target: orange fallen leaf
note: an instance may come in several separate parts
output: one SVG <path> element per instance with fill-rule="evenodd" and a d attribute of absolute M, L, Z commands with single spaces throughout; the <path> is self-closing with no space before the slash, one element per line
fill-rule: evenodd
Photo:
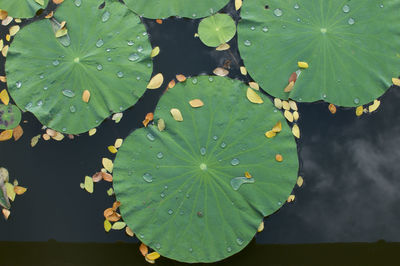
<path fill-rule="evenodd" d="M 337 112 L 336 106 L 332 104 L 329 104 L 328 108 L 331 113 L 334 114 Z"/>
<path fill-rule="evenodd" d="M 116 209 L 121 206 L 121 205 L 120 201 L 115 201 L 113 204 L 112 210 L 113 209 L 114 211 L 118 210 Z"/>
<path fill-rule="evenodd" d="M 187 78 L 183 75 L 181 74 L 177 74 L 179 75 L 176 75 L 176 79 L 180 82 L 184 82 L 186 79 Z"/>
<path fill-rule="evenodd" d="M 100 182 L 103 178 L 102 172 L 98 172 L 96 173 L 92 176 L 93 183 L 94 182 Z"/>
<path fill-rule="evenodd" d="M 4 76 L 0 76 L 0 81 L 4 83 L 7 81 L 6 77 Z"/>
<path fill-rule="evenodd" d="M 23 134 L 23 130 L 21 126 L 19 124 L 17 127 L 13 129 L 13 136 L 15 141 L 17 141 L 21 138 Z"/>
<path fill-rule="evenodd" d="M 148 253 L 148 247 L 143 243 L 142 242 L 139 248 L 140 251 L 143 256 L 146 256 Z"/>
<path fill-rule="evenodd" d="M 127 226 L 126 225 L 125 230 L 126 234 L 131 237 L 135 236 L 134 235 L 134 232 Z"/>
<path fill-rule="evenodd" d="M 276 154 L 275 158 L 277 162 L 282 162 L 283 160 L 283 156 L 280 154 Z"/>
<path fill-rule="evenodd" d="M 114 210 L 111 208 L 107 208 L 103 213 L 104 217 L 106 218 L 114 214 Z"/>
<path fill-rule="evenodd" d="M 21 195 L 25 193 L 27 190 L 27 188 L 19 186 L 14 186 L 14 190 L 17 195 Z"/>
<path fill-rule="evenodd" d="M 168 89 L 169 89 L 173 88 L 176 84 L 175 80 L 171 80 L 168 85 Z"/>
<path fill-rule="evenodd" d="M 54 14 L 54 12 L 52 11 L 48 13 L 45 17 L 47 19 L 52 18 Z"/>
<path fill-rule="evenodd" d="M 3 208 L 2 211 L 3 215 L 6 220 L 8 220 L 8 219 L 10 215 L 10 210 Z"/>
<path fill-rule="evenodd" d="M 5 10 L 0 9 L 0 20 L 5 20 L 3 19 L 7 18 L 8 14 L 9 13 Z"/>
<path fill-rule="evenodd" d="M 107 221 L 108 220 L 111 222 L 116 222 L 120 220 L 121 219 L 121 215 L 115 212 L 113 214 L 107 217 Z"/>
<path fill-rule="evenodd" d="M 52 0 L 54 4 L 60 4 L 65 0 Z"/>
<path fill-rule="evenodd" d="M 12 138 L 13 134 L 13 130 L 4 130 L 4 131 L 0 133 L 0 141 L 6 141 Z"/>
<path fill-rule="evenodd" d="M 90 99 L 91 94 L 89 90 L 84 90 L 83 94 L 82 95 L 82 100 L 86 103 L 88 103 Z"/>
<path fill-rule="evenodd" d="M 50 138 L 51 137 L 47 134 L 43 134 L 42 137 L 44 140 L 48 141 Z"/>
<path fill-rule="evenodd" d="M 161 19 L 156 19 L 156 23 L 161 24 L 163 23 L 163 20 Z"/>
<path fill-rule="evenodd" d="M 111 174 L 103 172 L 101 172 L 101 173 L 103 180 L 107 181 L 108 182 L 112 182 L 113 180 L 113 178 Z"/>
<path fill-rule="evenodd" d="M 272 129 L 273 132 L 277 133 L 281 132 L 282 128 L 282 125 L 281 121 L 278 121 L 274 126 Z"/>
<path fill-rule="evenodd" d="M 293 90 L 295 82 L 293 81 L 292 81 L 285 87 L 284 92 L 291 92 Z"/>

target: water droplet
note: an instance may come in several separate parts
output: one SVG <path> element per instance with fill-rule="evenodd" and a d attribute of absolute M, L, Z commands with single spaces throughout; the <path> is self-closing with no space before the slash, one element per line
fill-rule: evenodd
<path fill-rule="evenodd" d="M 206 148 L 204 147 L 203 146 L 200 150 L 200 153 L 203 157 L 206 153 Z"/>
<path fill-rule="evenodd" d="M 144 50 L 142 46 L 139 46 L 137 49 L 138 52 L 143 52 L 143 50 Z"/>
<path fill-rule="evenodd" d="M 162 152 L 158 152 L 160 153 L 156 153 L 158 154 L 156 155 L 158 159 L 162 159 L 164 155 L 163 154 Z"/>
<path fill-rule="evenodd" d="M 380 8 L 383 8 L 385 6 L 382 4 L 380 4 Z"/>
<path fill-rule="evenodd" d="M 239 159 L 235 158 L 231 160 L 231 164 L 232 166 L 236 166 L 239 165 L 240 162 Z"/>
<path fill-rule="evenodd" d="M 256 27 L 252 26 L 249 28 L 253 31 L 256 29 L 254 28 Z"/>
<path fill-rule="evenodd" d="M 71 98 L 75 96 L 75 93 L 72 91 L 67 89 L 63 89 L 65 90 L 62 90 L 62 94 L 67 97 Z"/>
<path fill-rule="evenodd" d="M 278 8 L 274 10 L 274 15 L 278 17 L 279 17 L 283 15 L 283 11 L 280 9 Z"/>
<path fill-rule="evenodd" d="M 139 76 L 137 76 L 136 79 L 139 80 L 142 78 Z"/>
<path fill-rule="evenodd" d="M 143 179 L 148 183 L 149 183 L 153 182 L 153 178 L 151 174 L 150 173 L 146 173 L 143 175 Z"/>
<path fill-rule="evenodd" d="M 100 48 L 101 47 L 103 46 L 104 42 L 102 39 L 99 39 L 96 43 L 96 47 Z"/>
<path fill-rule="evenodd" d="M 106 52 L 110 52 L 111 50 L 111 48 L 107 48 L 106 51 Z"/>
<path fill-rule="evenodd" d="M 73 113 L 77 112 L 76 111 L 76 107 L 73 105 L 70 106 L 70 111 Z"/>
<path fill-rule="evenodd" d="M 120 79 L 121 78 L 124 76 L 123 72 L 119 71 L 118 73 L 117 71 L 117 75 Z"/>
<path fill-rule="evenodd" d="M 217 135 L 213 136 L 213 140 L 215 140 L 215 141 L 219 138 L 216 136 Z"/>
<path fill-rule="evenodd" d="M 300 7 L 298 3 L 297 2 L 294 6 L 294 9 L 298 10 Z"/>
<path fill-rule="evenodd" d="M 105 11 L 102 16 L 102 22 L 105 22 L 109 20 L 110 16 L 110 12 L 109 11 Z"/>
<path fill-rule="evenodd" d="M 211 77 L 208 78 L 209 82 L 213 82 L 215 80 Z"/>
<path fill-rule="evenodd" d="M 194 12 L 192 15 L 192 17 L 196 17 L 197 16 Z"/>
<path fill-rule="evenodd" d="M 25 109 L 30 109 L 31 108 L 33 104 L 30 102 L 27 104 L 26 103 Z"/>
<path fill-rule="evenodd" d="M 344 5 L 342 9 L 344 13 L 346 13 L 350 12 L 350 6 L 348 5 Z"/>
<path fill-rule="evenodd" d="M 39 107 L 43 105 L 43 101 L 41 100 L 40 99 L 37 103 L 37 107 L 38 105 Z"/>
<path fill-rule="evenodd" d="M 301 19 L 299 18 L 297 18 L 297 22 L 301 22 Z"/>
<path fill-rule="evenodd" d="M 252 43 L 248 40 L 245 40 L 244 43 L 245 46 L 250 46 L 251 44 Z"/>
<path fill-rule="evenodd" d="M 240 238 L 237 238 L 236 241 L 238 245 L 242 245 L 244 241 Z"/>
<path fill-rule="evenodd" d="M 45 78 L 44 77 L 44 75 L 42 74 L 38 77 L 41 79 Z"/>
<path fill-rule="evenodd" d="M 350 25 L 351 25 L 355 24 L 355 20 L 353 18 L 349 18 L 348 23 Z"/>
<path fill-rule="evenodd" d="M 189 252 L 193 252 L 193 249 L 191 248 L 189 248 Z"/>
<path fill-rule="evenodd" d="M 153 136 L 151 133 L 147 133 L 146 137 L 147 137 L 148 140 L 153 141 L 155 140 L 154 134 Z"/>
<path fill-rule="evenodd" d="M 82 0 L 74 0 L 74 4 L 78 7 L 80 7 L 82 3 Z"/>
<path fill-rule="evenodd" d="M 96 67 L 98 71 L 101 71 L 103 68 L 104 67 L 100 64 L 98 64 L 97 67 Z"/>
<path fill-rule="evenodd" d="M 67 131 L 67 128 L 63 127 L 65 128 L 62 128 L 63 133 L 64 132 Z"/>
<path fill-rule="evenodd" d="M 54 60 L 52 64 L 55 66 L 57 66 L 61 63 L 57 60 Z"/>
<path fill-rule="evenodd" d="M 148 62 L 147 67 L 150 68 L 151 66 L 150 62 L 149 64 Z"/>
<path fill-rule="evenodd" d="M 135 61 L 139 59 L 140 58 L 138 54 L 134 53 L 135 54 L 131 54 L 128 58 L 129 61 Z"/>
<path fill-rule="evenodd" d="M 327 98 L 327 95 L 326 94 L 322 94 L 322 98 L 325 99 Z"/>
<path fill-rule="evenodd" d="M 197 78 L 193 78 L 192 81 L 193 84 L 197 84 L 198 81 Z"/>
<path fill-rule="evenodd" d="M 231 247 L 227 247 L 227 252 L 231 252 L 232 250 L 232 248 Z"/>
<path fill-rule="evenodd" d="M 180 215 L 184 215 L 184 210 L 181 210 L 180 213 Z"/>
<path fill-rule="evenodd" d="M 133 46 L 134 45 L 134 41 L 130 40 L 127 42 L 128 46 Z"/>
<path fill-rule="evenodd" d="M 188 192 L 186 195 L 186 198 L 190 198 L 190 194 Z"/>
<path fill-rule="evenodd" d="M 173 210 L 171 209 L 169 209 L 168 212 L 169 215 L 172 215 L 173 214 Z"/>
<path fill-rule="evenodd" d="M 161 247 L 160 243 L 156 243 L 155 246 L 156 249 L 160 249 Z"/>
<path fill-rule="evenodd" d="M 240 177 L 236 177 L 230 180 L 232 181 L 230 182 L 232 187 L 235 191 L 239 190 L 242 184 L 250 183 L 254 183 L 255 182 L 254 178 Z"/>
<path fill-rule="evenodd" d="M 224 142 L 222 142 L 220 146 L 220 147 L 224 149 L 225 147 L 226 149 L 227 144 Z"/>
<path fill-rule="evenodd" d="M 269 31 L 269 28 L 266 26 L 265 25 L 262 29 L 263 32 L 265 33 Z"/>
<path fill-rule="evenodd" d="M 140 233 L 139 232 L 139 237 L 143 239 L 144 237 L 144 235 Z"/>
<path fill-rule="evenodd" d="M 112 60 L 111 56 L 110 58 L 109 56 L 107 59 L 108 62 L 111 62 Z"/>
<path fill-rule="evenodd" d="M 48 88 L 49 87 L 45 86 L 44 85 L 43 90 L 48 90 Z"/>
<path fill-rule="evenodd" d="M 160 195 L 161 198 L 164 198 L 165 196 L 164 192 L 163 194 L 162 192 Z"/>
<path fill-rule="evenodd" d="M 360 102 L 359 98 L 355 98 L 354 101 L 355 104 L 359 104 Z"/>
<path fill-rule="evenodd" d="M 17 89 L 21 88 L 22 84 L 22 83 L 23 82 L 19 81 L 17 82 L 16 83 L 16 88 L 19 88 Z"/>

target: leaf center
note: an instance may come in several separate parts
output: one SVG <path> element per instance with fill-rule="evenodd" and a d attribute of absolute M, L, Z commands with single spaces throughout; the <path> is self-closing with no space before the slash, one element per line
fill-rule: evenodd
<path fill-rule="evenodd" d="M 205 163 L 201 163 L 199 167 L 200 167 L 200 169 L 204 171 L 207 170 L 207 165 Z"/>

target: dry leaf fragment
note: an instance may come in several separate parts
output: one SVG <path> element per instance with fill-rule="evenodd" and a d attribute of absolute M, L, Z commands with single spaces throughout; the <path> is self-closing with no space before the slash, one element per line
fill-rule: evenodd
<path fill-rule="evenodd" d="M 119 201 L 115 201 L 113 204 L 112 210 L 113 209 L 115 211 L 121 206 L 121 202 Z"/>
<path fill-rule="evenodd" d="M 64 135 L 62 133 L 58 132 L 56 132 L 55 136 L 51 137 L 55 140 L 58 141 L 62 141 L 64 139 Z"/>
<path fill-rule="evenodd" d="M 10 104 L 9 103 L 9 99 L 10 101 L 9 95 L 6 89 L 3 89 L 0 93 L 0 100 L 6 105 Z"/>
<path fill-rule="evenodd" d="M 254 82 L 249 82 L 249 86 L 253 89 L 259 91 L 260 88 L 258 83 Z"/>
<path fill-rule="evenodd" d="M 262 221 L 259 226 L 257 230 L 257 232 L 262 232 L 264 229 L 264 222 Z"/>
<path fill-rule="evenodd" d="M 172 108 L 170 111 L 170 112 L 172 116 L 175 120 L 180 122 L 183 121 L 183 118 L 181 113 L 180 110 L 176 108 Z"/>
<path fill-rule="evenodd" d="M 113 188 L 109 188 L 107 191 L 107 195 L 109 196 L 113 196 L 114 195 L 114 191 Z"/>
<path fill-rule="evenodd" d="M 302 61 L 298 62 L 298 67 L 303 69 L 307 69 L 309 66 L 307 62 L 300 62 Z"/>
<path fill-rule="evenodd" d="M 217 51 L 221 51 L 228 50 L 230 47 L 230 45 L 226 43 L 222 43 L 224 44 L 221 44 L 217 47 L 216 48 Z"/>
<path fill-rule="evenodd" d="M 296 138 L 300 138 L 300 130 L 297 124 L 294 124 L 292 128 L 292 132 L 293 134 Z"/>
<path fill-rule="evenodd" d="M 36 136 L 31 139 L 31 147 L 35 147 L 37 144 L 41 136 L 40 134 Z"/>
<path fill-rule="evenodd" d="M 112 160 L 111 160 L 107 158 L 103 158 L 102 160 L 102 164 L 105 169 L 109 172 L 112 173 L 113 169 L 113 164 Z"/>
<path fill-rule="evenodd" d="M 56 135 L 57 133 L 58 132 L 52 129 L 48 128 L 47 130 L 46 128 L 46 133 L 51 137 L 57 136 Z"/>
<path fill-rule="evenodd" d="M 361 116 L 363 114 L 364 108 L 363 106 L 358 106 L 356 109 L 356 116 Z"/>
<path fill-rule="evenodd" d="M 282 100 L 278 98 L 275 98 L 274 100 L 274 104 L 276 108 L 281 109 L 282 109 L 283 105 Z"/>
<path fill-rule="evenodd" d="M 23 130 L 21 126 L 19 124 L 17 127 L 13 129 L 13 136 L 15 141 L 17 141 L 21 138 L 23 134 Z"/>
<path fill-rule="evenodd" d="M 272 138 L 276 136 L 276 132 L 275 132 L 271 130 L 269 132 L 268 130 L 265 134 L 266 137 L 268 138 Z"/>
<path fill-rule="evenodd" d="M 152 77 L 147 86 L 147 89 L 158 89 L 162 84 L 164 80 L 164 78 L 162 74 L 163 73 L 159 73 L 157 74 L 153 77 Z"/>
<path fill-rule="evenodd" d="M 62 37 L 68 34 L 68 30 L 65 26 L 64 28 L 61 28 L 55 32 L 55 37 L 57 38 Z"/>
<path fill-rule="evenodd" d="M 297 180 L 297 184 L 300 188 L 302 186 L 304 181 L 302 177 L 303 176 L 299 176 Z"/>
<path fill-rule="evenodd" d="M 290 108 L 291 109 L 295 111 L 298 111 L 298 108 L 296 102 L 292 100 L 289 100 L 289 103 L 288 101 Z"/>
<path fill-rule="evenodd" d="M 112 229 L 115 230 L 122 230 L 126 225 L 126 223 L 124 222 L 118 221 L 120 222 L 116 222 L 112 225 Z"/>
<path fill-rule="evenodd" d="M 282 162 L 283 160 L 283 156 L 280 154 L 276 154 L 275 159 L 277 162 Z"/>
<path fill-rule="evenodd" d="M 258 104 L 262 104 L 264 101 L 262 99 L 253 89 L 249 88 L 248 87 L 246 95 L 248 100 L 253 103 Z"/>
<path fill-rule="evenodd" d="M 290 75 L 288 82 L 289 83 L 293 82 L 291 81 L 296 82 L 297 78 L 297 74 L 298 73 L 294 72 Z"/>
<path fill-rule="evenodd" d="M 105 218 L 109 217 L 109 216 L 113 215 L 114 211 L 112 208 L 106 208 L 108 209 L 104 210 L 103 214 Z"/>
<path fill-rule="evenodd" d="M 0 80 L 1 82 L 6 83 L 6 81 L 7 81 L 5 76 L 0 76 Z M 2 41 L 1 39 L 0 42 Z"/>
<path fill-rule="evenodd" d="M 281 121 L 278 121 L 274 126 L 272 129 L 273 132 L 278 133 L 282 131 L 282 125 Z"/>
<path fill-rule="evenodd" d="M 9 217 L 11 212 L 10 211 L 10 210 L 3 208 L 2 211 L 3 215 L 6 220 L 8 220 Z"/>
<path fill-rule="evenodd" d="M 54 14 L 54 12 L 52 11 L 48 13 L 45 17 L 47 19 L 52 18 Z"/>
<path fill-rule="evenodd" d="M 151 52 L 151 58 L 153 58 L 157 56 L 160 52 L 160 50 L 159 46 L 157 46 L 153 48 Z"/>
<path fill-rule="evenodd" d="M 175 80 L 171 80 L 168 84 L 168 89 L 169 89 L 173 88 L 176 84 Z"/>
<path fill-rule="evenodd" d="M 113 178 L 111 174 L 107 173 L 101 172 L 103 180 L 104 180 L 108 182 L 112 182 L 113 180 Z"/>
<path fill-rule="evenodd" d="M 5 20 L 3 19 L 7 18 L 8 14 L 9 13 L 5 10 L 0 9 L 0 20 Z"/>
<path fill-rule="evenodd" d="M 153 260 L 151 260 L 146 257 L 145 258 L 146 262 L 147 262 L 151 264 L 155 264 L 155 261 Z"/>
<path fill-rule="evenodd" d="M 287 93 L 292 91 L 294 87 L 295 83 L 296 82 L 292 81 L 285 87 L 284 92 L 286 92 Z"/>
<path fill-rule="evenodd" d="M 239 10 L 242 6 L 242 0 L 235 0 L 235 10 Z"/>
<path fill-rule="evenodd" d="M 111 222 L 115 222 L 121 219 L 121 215 L 115 212 L 113 214 L 106 218 Z"/>
<path fill-rule="evenodd" d="M 328 108 L 331 113 L 334 114 L 337 112 L 337 109 L 335 105 L 333 104 L 329 104 Z"/>
<path fill-rule="evenodd" d="M 202 100 L 198 99 L 192 99 L 194 100 L 190 100 L 189 103 L 191 106 L 191 107 L 195 108 L 202 107 L 204 104 Z"/>
<path fill-rule="evenodd" d="M 176 79 L 180 82 L 184 82 L 186 79 L 187 78 L 183 75 L 181 74 L 177 74 L 179 75 L 176 75 Z"/>
<path fill-rule="evenodd" d="M 229 73 L 229 71 L 223 68 L 219 67 L 218 67 L 214 69 L 213 72 L 215 75 L 223 77 L 228 75 Z"/>
<path fill-rule="evenodd" d="M 91 94 L 89 90 L 84 90 L 83 94 L 82 95 L 82 100 L 87 103 L 89 102 Z"/>
<path fill-rule="evenodd" d="M 96 183 L 99 182 L 103 179 L 102 172 L 98 172 L 96 173 L 92 176 L 93 183 L 94 182 Z"/>
<path fill-rule="evenodd" d="M 114 145 L 116 148 L 120 148 L 123 142 L 123 139 L 120 138 L 116 139 L 115 143 L 114 144 Z"/>
<path fill-rule="evenodd" d="M 84 187 L 87 192 L 92 193 L 93 193 L 94 189 L 94 184 L 92 178 L 89 176 L 85 176 Z"/>
<path fill-rule="evenodd" d="M 148 123 L 152 121 L 154 118 L 154 114 L 152 113 L 147 113 L 145 118 L 146 119 L 142 121 L 143 124 L 146 128 L 148 124 Z"/>
<path fill-rule="evenodd" d="M 1 50 L 1 54 L 5 57 L 7 57 L 8 49 L 8 45 L 7 45 L 3 47 L 3 50 Z"/>
<path fill-rule="evenodd" d="M 52 0 L 54 4 L 60 4 L 65 0 Z"/>
<path fill-rule="evenodd" d="M 20 26 L 18 25 L 13 25 L 15 26 L 11 26 L 9 30 L 9 32 L 10 36 L 14 36 L 20 29 Z"/>
<path fill-rule="evenodd" d="M 156 19 L 156 23 L 161 24 L 163 23 L 163 20 L 161 19 Z"/>
<path fill-rule="evenodd" d="M 18 186 L 14 186 L 14 190 L 17 195 L 21 195 L 25 193 L 27 190 L 27 188 L 23 187 L 16 185 Z"/>
<path fill-rule="evenodd" d="M 5 130 L 0 133 L 0 141 L 6 141 L 12 138 L 13 134 L 13 130 L 11 129 L 9 130 Z"/>
<path fill-rule="evenodd" d="M 160 254 L 156 252 L 153 252 L 146 255 L 146 257 L 147 259 L 155 261 L 153 260 L 155 260 L 159 258 L 160 256 Z"/>
<path fill-rule="evenodd" d="M 148 254 L 148 248 L 144 243 L 141 243 L 140 247 L 139 245 L 139 249 L 142 255 L 145 256 Z"/>
<path fill-rule="evenodd" d="M 243 66 L 241 66 L 240 69 L 241 74 L 243 75 L 247 75 L 247 69 Z"/>
<path fill-rule="evenodd" d="M 90 129 L 88 133 L 89 135 L 90 136 L 94 136 L 92 135 L 96 134 L 97 130 L 96 128 L 91 128 L 93 129 Z"/>
<path fill-rule="evenodd" d="M 295 199 L 295 195 L 290 195 L 287 200 L 288 203 L 293 202 Z"/>
<path fill-rule="evenodd" d="M 245 177 L 247 178 L 251 178 L 252 177 L 250 173 L 247 171 L 245 173 Z"/>
<path fill-rule="evenodd" d="M 290 122 L 293 122 L 294 120 L 293 114 L 289 111 L 287 110 L 285 110 L 284 114 L 285 118 Z"/>
<path fill-rule="evenodd" d="M 104 222 L 104 228 L 106 232 L 109 232 L 111 230 L 112 226 L 110 222 L 106 219 Z"/>
<path fill-rule="evenodd" d="M 6 40 L 9 42 L 11 38 L 10 34 L 7 34 L 6 36 Z"/>
<path fill-rule="evenodd" d="M 369 112 L 371 113 L 377 110 L 379 107 L 381 103 L 379 100 L 374 100 L 374 103 L 367 108 L 369 108 Z"/>
<path fill-rule="evenodd" d="M 14 201 L 16 195 L 13 184 L 7 182 L 6 184 L 5 182 L 5 186 L 8 198 L 12 201 Z"/>
<path fill-rule="evenodd" d="M 157 123 L 158 130 L 161 132 L 162 131 L 165 129 L 165 122 L 164 120 L 160 118 Z"/>
<path fill-rule="evenodd" d="M 396 86 L 400 86 L 400 79 L 398 78 L 392 78 L 392 83 Z"/>
<path fill-rule="evenodd" d="M 135 236 L 134 235 L 134 232 L 127 226 L 126 225 L 125 230 L 126 234 L 131 237 Z"/>

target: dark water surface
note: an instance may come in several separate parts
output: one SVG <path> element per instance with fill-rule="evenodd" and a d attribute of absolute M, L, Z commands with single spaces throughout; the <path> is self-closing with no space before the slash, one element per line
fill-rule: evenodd
<path fill-rule="evenodd" d="M 221 264 L 278 265 L 393 265 L 389 261 L 400 249 L 399 244 L 381 242 L 400 242 L 399 222 L 400 218 L 400 118 L 400 89 L 392 87 L 382 98 L 381 106 L 376 113 L 357 118 L 354 109 L 339 109 L 335 116 L 331 114 L 326 103 L 299 104 L 301 137 L 299 144 L 299 154 L 301 161 L 301 173 L 305 181 L 303 187 L 295 189 L 296 200 L 265 220 L 265 228 L 245 250 Z M 71 141 L 66 138 L 61 142 L 41 140 L 35 148 L 30 147 L 31 137 L 42 133 L 41 124 L 28 112 L 22 118 L 28 122 L 22 125 L 25 133 L 19 141 L 0 142 L 0 165 L 9 169 L 11 179 L 17 178 L 21 185 L 28 187 L 28 191 L 13 202 L 9 221 L 0 218 L 0 260 L 1 265 L 145 265 L 144 261 L 137 249 L 136 238 L 128 238 L 122 230 L 105 233 L 103 226 L 103 210 L 111 206 L 116 198 L 107 196 L 106 191 L 111 185 L 106 182 L 95 183 L 95 193 L 89 194 L 78 187 L 86 175 L 91 175 L 101 168 L 101 158 L 110 155 L 107 149 L 119 137 L 125 138 L 130 132 L 139 127 L 146 113 L 153 111 L 161 94 L 160 90 L 148 90 L 141 100 L 127 111 L 119 125 L 107 119 L 92 138 L 85 133 Z M 216 51 L 203 45 L 199 39 L 194 37 L 200 20 L 169 18 L 160 25 L 151 20 L 145 20 L 153 46 L 159 46 L 162 52 L 154 59 L 154 73 L 163 72 L 166 85 L 177 73 L 192 77 L 201 74 L 212 74 L 212 69 L 230 62 L 230 77 L 243 79 L 239 72 L 240 60 L 235 39 L 230 42 L 230 51 Z M 158 263 L 162 265 L 175 265 L 179 263 L 162 258 Z M 233 10 L 232 3 L 223 10 Z M 110 244 L 118 241 L 133 242 L 129 243 Z M 365 244 L 332 244 L 362 242 Z M 2 260 L 10 252 L 15 255 Z M 0 75 L 4 73 L 2 61 Z M 2 39 L 6 29 L 2 27 Z M 381 241 L 376 244 L 366 243 Z"/>

